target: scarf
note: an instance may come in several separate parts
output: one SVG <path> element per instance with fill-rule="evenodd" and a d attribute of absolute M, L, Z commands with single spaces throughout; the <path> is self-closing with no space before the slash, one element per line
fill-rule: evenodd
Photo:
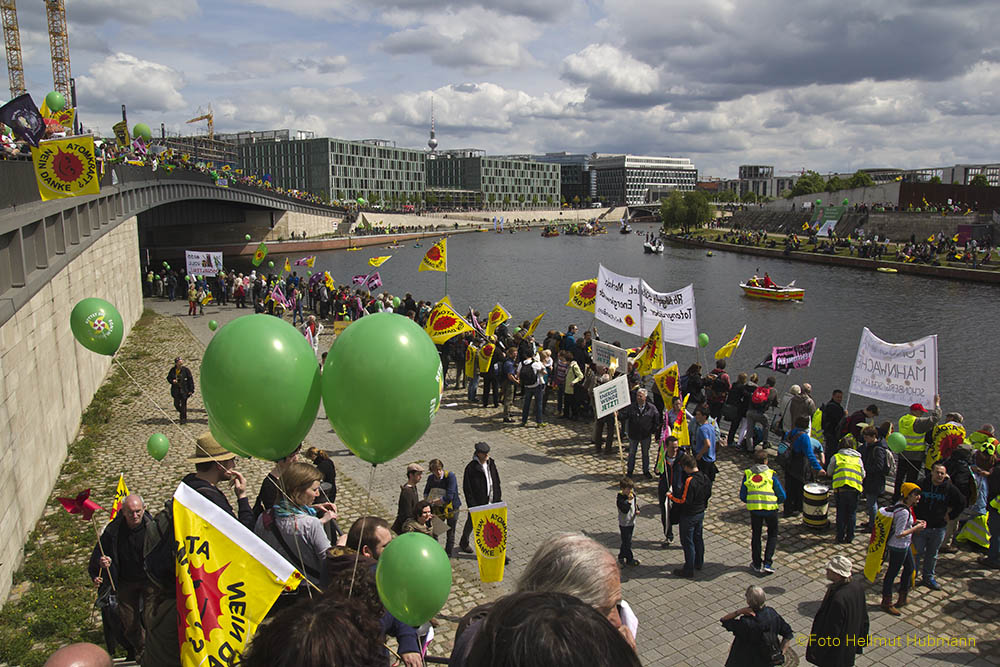
<path fill-rule="evenodd" d="M 310 506 L 302 506 L 295 503 L 286 498 L 282 498 L 272 507 L 275 517 L 292 517 L 298 515 L 302 515 L 317 516 L 316 510 Z"/>

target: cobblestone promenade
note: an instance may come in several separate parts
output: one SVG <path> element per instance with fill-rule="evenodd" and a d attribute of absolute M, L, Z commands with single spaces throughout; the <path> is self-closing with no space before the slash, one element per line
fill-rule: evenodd
<path fill-rule="evenodd" d="M 706 563 L 696 580 L 677 579 L 670 572 L 684 560 L 678 544 L 662 550 L 655 481 L 639 481 L 641 509 L 633 547 L 641 565 L 623 571 L 623 594 L 639 616 L 638 647 L 644 665 L 722 665 L 732 640 L 717 621 L 722 615 L 744 605 L 743 592 L 753 582 L 765 588 L 769 603 L 783 615 L 795 632 L 793 665 L 802 662 L 811 620 L 824 594 L 824 565 L 835 552 L 850 555 L 858 568 L 863 561 L 864 538 L 845 548 L 833 544 L 833 534 L 806 530 L 798 521 L 782 520 L 774 575 L 763 578 L 748 570 L 750 533 L 746 510 L 738 500 L 738 488 L 746 462 L 742 456 L 722 449 L 718 475 L 705 521 Z M 448 655 L 456 621 L 472 606 L 510 591 L 539 542 L 556 531 L 583 531 L 617 553 L 618 535 L 615 504 L 617 456 L 594 456 L 589 424 L 558 420 L 540 429 L 501 423 L 499 410 L 469 404 L 461 391 L 449 390 L 429 432 L 398 460 L 375 468 L 369 511 L 392 520 L 406 464 L 439 458 L 460 477 L 478 439 L 488 441 L 498 465 L 509 513 L 511 561 L 502 584 L 480 584 L 474 556 L 461 554 L 453 558 L 454 584 L 451 596 L 439 617 L 440 627 L 430 653 Z M 995 573 L 977 569 L 974 554 L 943 555 L 938 567 L 942 593 L 917 588 L 901 618 L 893 618 L 877 609 L 879 578 L 868 594 L 873 637 L 900 645 L 867 648 L 858 665 L 996 665 L 1000 659 L 1000 592 Z M 132 422 L 121 427 L 119 450 L 106 452 L 108 471 L 124 470 L 130 485 L 144 494 L 154 507 L 160 506 L 189 467 L 184 460 L 192 445 L 138 397 L 129 406 Z M 200 358 L 212 334 L 206 323 L 213 318 L 223 324 L 242 312 L 232 308 L 206 307 L 204 316 L 186 317 L 186 302 L 147 301 L 146 305 L 172 318 L 164 321 L 161 334 L 142 361 L 125 363 L 166 410 L 172 405 L 165 376 L 174 355 L 185 357 L 199 384 Z M 320 416 L 308 437 L 308 444 L 329 450 L 337 467 L 341 525 L 346 527 L 363 512 L 371 466 L 350 454 L 332 431 L 320 407 Z M 172 441 L 170 454 L 159 464 L 146 455 L 144 441 L 153 430 L 162 430 Z M 190 400 L 188 434 L 194 435 L 208 428 L 199 392 Z M 241 462 L 254 493 L 270 466 L 263 461 Z M 925 642 L 950 638 L 975 641 L 975 648 L 941 646 L 926 649 Z M 324 350 L 332 343 L 329 326 L 320 341 Z"/>

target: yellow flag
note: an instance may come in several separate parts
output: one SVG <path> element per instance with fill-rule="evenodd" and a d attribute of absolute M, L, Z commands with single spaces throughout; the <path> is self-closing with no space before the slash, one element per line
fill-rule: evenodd
<path fill-rule="evenodd" d="M 654 375 L 653 378 L 658 387 L 665 404 L 669 404 L 673 397 L 680 397 L 679 388 L 679 371 L 678 364 L 675 360 L 665 367 L 663 371 Z"/>
<path fill-rule="evenodd" d="M 503 580 L 508 532 L 506 503 L 501 502 L 469 508 L 472 521 L 475 547 L 481 582 L 498 582 Z"/>
<path fill-rule="evenodd" d="M 671 426 L 671 432 L 673 436 L 677 438 L 679 447 L 691 447 L 690 436 L 690 431 L 687 418 L 686 408 L 690 395 L 685 395 L 682 405 L 682 409 L 679 415 Z"/>
<path fill-rule="evenodd" d="M 597 279 L 593 279 L 576 282 L 571 284 L 569 294 L 569 300 L 565 305 L 592 313 L 594 312 L 597 289 Z"/>
<path fill-rule="evenodd" d="M 959 240 L 959 234 L 955 234 L 952 238 L 952 241 L 957 243 Z"/>
<path fill-rule="evenodd" d="M 208 293 L 202 298 L 200 303 L 203 305 L 208 305 L 213 299 L 213 295 L 210 293 Z"/>
<path fill-rule="evenodd" d="M 883 554 L 891 531 L 893 520 L 892 514 L 887 512 L 885 508 L 880 508 L 875 516 L 875 524 L 872 529 L 872 535 L 867 548 L 864 569 L 865 576 L 870 582 L 874 582 L 881 568 Z"/>
<path fill-rule="evenodd" d="M 643 375 L 648 375 L 657 369 L 664 367 L 662 331 L 662 321 L 659 322 L 638 352 L 634 360 L 636 371 Z"/>
<path fill-rule="evenodd" d="M 934 236 L 932 235 L 927 238 L 927 242 L 932 243 L 934 242 Z"/>
<path fill-rule="evenodd" d="M 114 520 L 121 507 L 124 500 L 129 494 L 129 490 L 125 482 L 124 483 L 123 473 L 120 473 L 120 475 L 109 515 L 109 523 Z"/>
<path fill-rule="evenodd" d="M 39 112 L 43 118 L 49 118 L 52 112 L 47 105 L 47 100 L 43 99 L 41 106 L 39 108 Z"/>
<path fill-rule="evenodd" d="M 442 301 L 435 305 L 429 315 L 424 328 L 435 344 L 442 344 L 456 335 L 469 331 L 474 331 L 473 327 L 467 322 L 449 305 Z"/>
<path fill-rule="evenodd" d="M 57 112 L 51 112 L 51 117 L 63 127 L 72 130 L 75 117 L 75 108 L 69 107 L 68 106 Z"/>
<path fill-rule="evenodd" d="M 330 290 L 334 290 L 334 281 L 332 277 L 328 271 L 324 271 L 324 279 L 326 287 Z"/>
<path fill-rule="evenodd" d="M 492 336 L 498 326 L 511 318 L 510 314 L 498 303 L 491 311 L 489 314 L 485 329 L 486 336 Z"/>
<path fill-rule="evenodd" d="M 810 226 L 808 222 L 803 222 L 802 229 L 802 231 L 805 231 L 810 229 Z"/>
<path fill-rule="evenodd" d="M 281 592 L 296 589 L 303 577 L 292 565 L 234 518 L 186 484 L 180 483 L 173 497 L 174 534 L 178 545 L 175 569 L 177 585 L 178 633 L 181 644 L 181 664 L 185 667 L 216 664 L 221 665 L 234 663 Z"/>
<path fill-rule="evenodd" d="M 466 378 L 470 378 L 474 376 L 476 372 L 476 361 L 478 352 L 478 348 L 471 344 L 466 347 L 465 360 L 465 374 Z"/>
<path fill-rule="evenodd" d="M 722 346 L 715 354 L 715 359 L 717 360 L 727 358 L 731 356 L 733 352 L 737 349 L 745 333 L 746 325 L 744 325 L 735 337 Z"/>
<path fill-rule="evenodd" d="M 443 238 L 428 250 L 419 265 L 418 272 L 427 271 L 440 271 L 447 272 L 447 253 L 446 244 L 447 238 Z"/>
<path fill-rule="evenodd" d="M 448 295 L 444 295 L 440 301 L 441 302 L 453 308 L 453 305 Z"/>
<path fill-rule="evenodd" d="M 286 258 L 284 264 L 283 272 L 288 272 L 290 273 L 292 269 L 291 266 L 289 258 Z"/>
<path fill-rule="evenodd" d="M 371 258 L 368 261 L 369 265 L 373 267 L 379 267 L 391 258 L 391 254 L 390 256 L 379 256 Z"/>
<path fill-rule="evenodd" d="M 544 311 L 536 317 L 531 323 L 528 328 L 528 333 L 533 335 L 539 324 L 542 318 L 545 314 L 545 311 Z"/>
<path fill-rule="evenodd" d="M 42 200 L 47 200 L 100 193 L 100 187 L 92 135 L 83 135 L 69 138 L 41 142 L 38 148 L 31 147 L 33 165 L 37 184 Z"/>
<path fill-rule="evenodd" d="M 492 343 L 488 343 L 478 350 L 478 365 L 480 373 L 487 373 L 490 369 L 490 363 L 496 346 Z"/>

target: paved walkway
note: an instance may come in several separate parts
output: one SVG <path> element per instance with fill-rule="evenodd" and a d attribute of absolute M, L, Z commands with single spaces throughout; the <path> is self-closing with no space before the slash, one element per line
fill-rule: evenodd
<path fill-rule="evenodd" d="M 748 570 L 749 528 L 746 513 L 736 494 L 746 460 L 726 449 L 720 453 L 720 469 L 705 525 L 706 565 L 695 581 L 675 578 L 669 573 L 684 560 L 679 546 L 662 549 L 655 483 L 643 481 L 637 486 L 644 506 L 636 526 L 634 550 L 642 565 L 623 571 L 623 593 L 639 616 L 638 648 L 645 665 L 723 665 L 732 639 L 716 620 L 727 612 L 744 605 L 743 592 L 753 582 L 765 587 L 771 605 L 785 617 L 796 633 L 793 649 L 801 658 L 810 625 L 825 591 L 824 565 L 834 553 L 846 553 L 859 566 L 863 558 L 863 537 L 848 547 L 835 547 L 831 533 L 813 533 L 794 521 L 782 520 L 775 574 L 763 579 Z M 452 641 L 455 620 L 476 603 L 509 592 L 538 544 L 551 533 L 568 530 L 585 532 L 617 553 L 618 539 L 615 504 L 617 456 L 595 457 L 589 437 L 590 425 L 563 421 L 538 429 L 502 424 L 498 410 L 468 404 L 462 391 L 446 391 L 442 407 L 427 434 L 397 460 L 376 468 L 371 493 L 371 511 L 392 520 L 406 463 L 439 458 L 460 477 L 478 439 L 489 442 L 498 465 L 509 510 L 511 563 L 502 584 L 480 584 L 474 557 L 462 555 L 452 559 L 456 584 L 441 616 L 440 639 L 435 642 L 433 653 L 446 653 Z M 966 553 L 941 558 L 938 577 L 950 593 L 916 589 L 902 618 L 890 617 L 877 609 L 879 578 L 868 593 L 873 636 L 903 645 L 869 648 L 858 665 L 995 665 L 1000 659 L 997 637 L 1000 630 L 1000 590 L 992 573 L 976 569 L 973 555 Z M 321 408 L 320 416 L 308 437 L 308 443 L 329 450 L 337 466 L 343 526 L 360 514 L 371 466 L 350 454 L 331 430 Z M 207 306 L 205 317 L 185 317 L 186 303 L 155 300 L 146 305 L 183 321 L 202 345 L 210 341 L 209 318 L 224 323 L 243 313 L 230 307 Z M 975 640 L 976 648 L 948 647 L 925 648 L 917 643 L 951 638 Z M 251 463 L 257 485 L 267 464 Z M 197 379 L 198 353 L 187 352 Z M 333 337 L 323 334 L 320 345 L 327 349 Z"/>

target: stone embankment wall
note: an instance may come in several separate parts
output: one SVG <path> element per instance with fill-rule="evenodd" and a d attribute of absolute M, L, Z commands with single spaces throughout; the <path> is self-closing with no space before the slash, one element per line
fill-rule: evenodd
<path fill-rule="evenodd" d="M 81 415 L 102 382 L 113 360 L 85 349 L 74 340 L 68 320 L 73 306 L 85 297 L 100 297 L 114 304 L 122 314 L 127 334 L 142 312 L 137 223 L 134 217 L 113 228 L 62 270 L 9 320 L 0 327 L 0 600 L 7 598 L 13 573 L 20 563 L 23 543 L 41 514 L 71 442 L 78 432 Z M 170 361 L 164 360 L 164 378 Z"/>
<path fill-rule="evenodd" d="M 336 233 L 339 225 L 344 218 L 323 216 L 292 211 L 273 211 L 274 217 L 274 225 L 263 239 L 267 241 L 274 241 L 280 239 L 290 239 L 293 231 L 296 237 L 301 237 L 304 232 L 307 237 L 314 237 Z M 269 226 L 272 211 L 247 211 L 247 222 L 256 227 L 262 227 L 258 223 L 262 221 L 264 230 Z"/>

